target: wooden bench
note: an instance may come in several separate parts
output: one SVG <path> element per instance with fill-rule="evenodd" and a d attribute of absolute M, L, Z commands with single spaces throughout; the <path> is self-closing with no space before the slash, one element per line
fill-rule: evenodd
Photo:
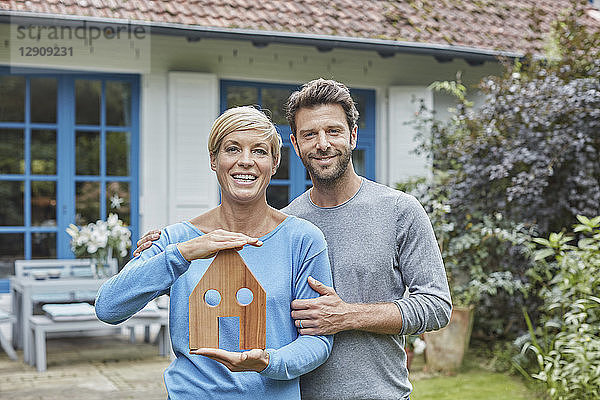
<path fill-rule="evenodd" d="M 140 325 L 144 326 L 148 326 L 152 324 L 160 324 L 160 327 L 157 339 L 160 356 L 167 356 L 171 354 L 170 345 L 170 341 L 168 329 L 168 311 L 160 309 L 155 314 L 143 313 L 139 315 L 135 315 L 123 322 L 117 325 L 111 325 L 103 322 L 97 319 L 65 321 L 56 321 L 44 315 L 35 315 L 30 317 L 29 322 L 31 331 L 29 348 L 33 349 L 33 353 L 27 362 L 31 365 L 35 365 L 39 372 L 45 371 L 47 367 L 46 350 L 46 334 L 52 332 L 68 332 L 94 330 L 110 327 L 132 327 Z"/>

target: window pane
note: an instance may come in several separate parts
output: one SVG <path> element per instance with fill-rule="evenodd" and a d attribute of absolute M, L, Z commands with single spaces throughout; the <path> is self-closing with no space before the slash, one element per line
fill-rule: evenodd
<path fill-rule="evenodd" d="M 0 121 L 5 122 L 24 122 L 25 112 L 25 78 L 18 76 L 5 76 L 0 76 Z"/>
<path fill-rule="evenodd" d="M 57 103 L 57 80 L 54 78 L 30 78 L 30 93 L 31 99 L 30 104 L 31 118 L 31 122 L 44 123 L 56 123 Z"/>
<path fill-rule="evenodd" d="M 106 132 L 106 174 L 114 176 L 129 176 L 130 132 Z"/>
<path fill-rule="evenodd" d="M 258 90 L 256 87 L 234 86 L 228 86 L 227 89 L 227 108 L 239 106 L 250 105 L 258 105 Z"/>
<path fill-rule="evenodd" d="M 268 204 L 277 209 L 280 209 L 288 205 L 289 201 L 288 202 L 289 196 L 289 187 L 281 185 L 270 185 L 267 189 L 267 200 Z"/>
<path fill-rule="evenodd" d="M 107 214 L 114 213 L 118 215 L 120 220 L 122 220 L 125 225 L 130 225 L 130 200 L 129 183 L 125 182 L 108 182 L 106 189 L 106 206 Z"/>
<path fill-rule="evenodd" d="M 0 181 L 0 199 L 2 199 L 2 205 L 0 208 L 0 226 L 24 226 L 24 185 L 22 181 Z"/>
<path fill-rule="evenodd" d="M 81 226 L 89 223 L 96 222 L 100 217 L 100 182 L 76 182 L 76 198 L 75 202 L 76 210 L 76 224 Z"/>
<path fill-rule="evenodd" d="M 100 136 L 99 132 L 77 131 L 76 134 L 76 175 L 100 175 Z"/>
<path fill-rule="evenodd" d="M 284 106 L 287 99 L 291 93 L 291 90 L 278 88 L 266 88 L 262 90 L 262 107 L 271 111 L 272 115 L 272 120 L 274 124 L 281 125 L 287 125 L 287 120 L 285 116 Z"/>
<path fill-rule="evenodd" d="M 24 174 L 25 170 L 24 159 L 24 134 L 23 130 L 13 129 L 0 129 L 0 174 Z"/>
<path fill-rule="evenodd" d="M 56 226 L 56 182 L 52 181 L 31 181 L 31 224 L 34 226 Z"/>
<path fill-rule="evenodd" d="M 289 179 L 289 159 L 290 147 L 281 147 L 281 159 L 279 167 L 276 173 L 271 179 Z"/>
<path fill-rule="evenodd" d="M 32 258 L 56 258 L 56 233 L 32 233 Z"/>
<path fill-rule="evenodd" d="M 14 275 L 14 260 L 19 259 L 24 259 L 24 234 L 20 233 L 10 233 L 8 234 L 0 234 L 0 278 L 6 278 L 10 275 Z"/>
<path fill-rule="evenodd" d="M 75 80 L 76 111 L 76 124 L 99 125 L 100 123 L 100 108 L 101 86 L 101 82 L 98 80 Z"/>
<path fill-rule="evenodd" d="M 131 109 L 131 84 L 127 82 L 107 81 L 105 90 L 106 100 L 106 125 L 121 126 L 127 126 L 131 125 L 130 111 Z"/>
<path fill-rule="evenodd" d="M 56 164 L 57 160 L 56 156 L 57 152 L 56 139 L 56 132 L 52 130 L 32 130 L 31 139 L 31 174 L 40 174 L 53 175 L 57 173 Z"/>
<path fill-rule="evenodd" d="M 359 119 L 357 124 L 359 128 L 360 129 L 361 129 L 365 128 L 366 124 L 366 98 L 364 95 L 360 94 L 352 94 L 352 96 L 351 96 L 355 102 L 356 107 L 359 113 Z"/>
<path fill-rule="evenodd" d="M 355 149 L 352 153 L 352 159 L 354 167 L 355 170 L 358 175 L 362 176 L 366 176 L 365 153 L 365 149 Z"/>

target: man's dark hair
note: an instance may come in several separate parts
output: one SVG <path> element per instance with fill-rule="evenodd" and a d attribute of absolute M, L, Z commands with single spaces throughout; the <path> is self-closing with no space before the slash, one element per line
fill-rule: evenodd
<path fill-rule="evenodd" d="M 296 135 L 296 123 L 295 118 L 299 109 L 304 108 L 310 108 L 318 105 L 329 104 L 340 104 L 346 115 L 346 121 L 351 132 L 359 117 L 354 101 L 351 97 L 349 89 L 342 83 L 332 80 L 327 80 L 320 78 L 311 81 L 303 85 L 301 90 L 293 92 L 288 99 L 286 106 L 286 117 L 290 125 L 293 134 Z"/>

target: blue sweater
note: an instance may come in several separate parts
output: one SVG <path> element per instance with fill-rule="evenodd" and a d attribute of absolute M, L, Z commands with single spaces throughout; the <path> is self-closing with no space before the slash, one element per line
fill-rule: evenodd
<path fill-rule="evenodd" d="M 189 296 L 214 258 L 198 260 L 191 262 L 185 261 L 175 244 L 203 235 L 201 231 L 188 222 L 171 225 L 164 229 L 158 241 L 127 264 L 121 272 L 106 282 L 99 291 L 96 301 L 96 313 L 101 320 L 115 324 L 125 320 L 142 308 L 152 299 L 164 293 L 170 293 L 170 332 L 172 345 L 176 358 L 163 374 L 170 399 L 300 399 L 299 376 L 314 369 L 324 362 L 329 355 L 333 340 L 331 336 L 299 336 L 291 316 L 290 302 L 295 299 L 319 297 L 306 282 L 309 275 L 328 285 L 333 285 L 325 240 L 321 231 L 308 221 L 290 216 L 268 234 L 259 239 L 263 241 L 262 247 L 245 246 L 239 253 L 267 293 L 267 312 L 266 343 L 270 364 L 261 372 L 230 372 L 224 365 L 203 356 L 189 354 Z M 220 319 L 220 347 L 229 350 L 239 350 L 239 325 L 230 319 Z"/>

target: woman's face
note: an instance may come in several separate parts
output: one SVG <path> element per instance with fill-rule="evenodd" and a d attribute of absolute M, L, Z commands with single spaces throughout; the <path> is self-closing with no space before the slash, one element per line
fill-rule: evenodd
<path fill-rule="evenodd" d="M 225 136 L 216 155 L 211 157 L 211 167 L 216 173 L 221 189 L 222 198 L 243 203 L 250 203 L 261 199 L 266 202 L 266 190 L 272 176 L 276 171 L 276 164 L 271 149 L 271 144 L 257 131 L 251 130 L 233 132 Z"/>

